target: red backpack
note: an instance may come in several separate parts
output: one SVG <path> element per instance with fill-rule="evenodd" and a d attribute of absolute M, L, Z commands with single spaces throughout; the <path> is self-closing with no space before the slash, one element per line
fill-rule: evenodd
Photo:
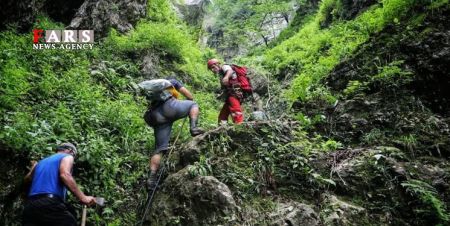
<path fill-rule="evenodd" d="M 242 66 L 243 67 L 233 64 L 232 63 L 231 67 L 236 74 L 237 75 L 237 79 L 239 83 L 242 90 L 247 93 L 252 93 L 252 87 L 250 81 L 250 80 L 247 76 L 247 68 Z"/>

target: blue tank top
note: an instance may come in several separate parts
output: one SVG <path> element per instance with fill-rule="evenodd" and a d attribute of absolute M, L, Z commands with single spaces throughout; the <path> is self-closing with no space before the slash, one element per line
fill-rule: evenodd
<path fill-rule="evenodd" d="M 28 196 L 43 194 L 53 194 L 58 196 L 62 199 L 65 200 L 67 189 L 63 183 L 60 178 L 59 170 L 61 161 L 63 157 L 69 156 L 69 154 L 61 153 L 57 153 L 42 160 L 38 162 L 34 170 L 34 175 L 33 175 L 31 188 Z"/>

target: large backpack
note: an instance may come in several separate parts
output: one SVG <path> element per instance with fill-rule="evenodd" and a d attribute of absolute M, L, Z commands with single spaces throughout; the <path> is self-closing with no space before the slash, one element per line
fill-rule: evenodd
<path fill-rule="evenodd" d="M 167 88 L 171 87 L 172 83 L 169 81 L 165 79 L 155 79 L 151 80 L 144 81 L 138 84 L 138 86 L 142 89 L 144 94 L 149 101 L 164 101 L 171 97 L 172 95 L 171 93 L 167 91 Z"/>
<path fill-rule="evenodd" d="M 236 74 L 237 76 L 237 81 L 238 81 L 243 92 L 251 94 L 253 90 L 251 84 L 250 80 L 247 76 L 247 68 L 242 66 L 237 66 L 239 65 L 232 64 L 231 67 Z"/>

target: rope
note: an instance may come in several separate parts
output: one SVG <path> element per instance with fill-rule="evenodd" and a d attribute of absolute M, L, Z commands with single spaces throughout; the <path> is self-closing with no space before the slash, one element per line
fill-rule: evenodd
<path fill-rule="evenodd" d="M 168 165 L 170 157 L 172 153 L 175 148 L 177 142 L 183 129 L 186 122 L 187 118 L 184 118 L 181 128 L 178 133 L 176 138 L 166 158 L 166 160 L 161 168 L 158 173 L 158 176 L 155 187 L 152 191 L 150 195 L 148 196 L 144 213 L 139 225 L 142 226 L 145 219 L 151 206 L 152 201 L 155 193 L 163 174 L 164 174 L 167 165 Z"/>

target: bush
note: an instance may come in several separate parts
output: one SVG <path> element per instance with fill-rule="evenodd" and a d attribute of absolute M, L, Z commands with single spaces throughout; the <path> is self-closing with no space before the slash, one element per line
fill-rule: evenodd
<path fill-rule="evenodd" d="M 322 2 L 319 10 L 314 19 L 305 24 L 296 35 L 284 41 L 279 45 L 265 52 L 265 58 L 262 63 L 271 71 L 276 74 L 281 74 L 287 71 L 296 74 L 292 82 L 290 89 L 285 92 L 285 96 L 292 101 L 300 100 L 305 101 L 313 97 L 314 89 L 322 78 L 329 74 L 338 63 L 348 57 L 363 43 L 368 40 L 371 35 L 380 31 L 387 25 L 393 23 L 406 16 L 407 12 L 417 4 L 424 4 L 412 1 L 390 0 L 384 0 L 380 6 L 371 8 L 363 13 L 353 20 L 349 21 L 334 21 L 327 29 L 320 29 L 321 23 L 326 20 L 330 14 L 335 14 L 339 9 L 339 0 L 328 0 Z"/>

